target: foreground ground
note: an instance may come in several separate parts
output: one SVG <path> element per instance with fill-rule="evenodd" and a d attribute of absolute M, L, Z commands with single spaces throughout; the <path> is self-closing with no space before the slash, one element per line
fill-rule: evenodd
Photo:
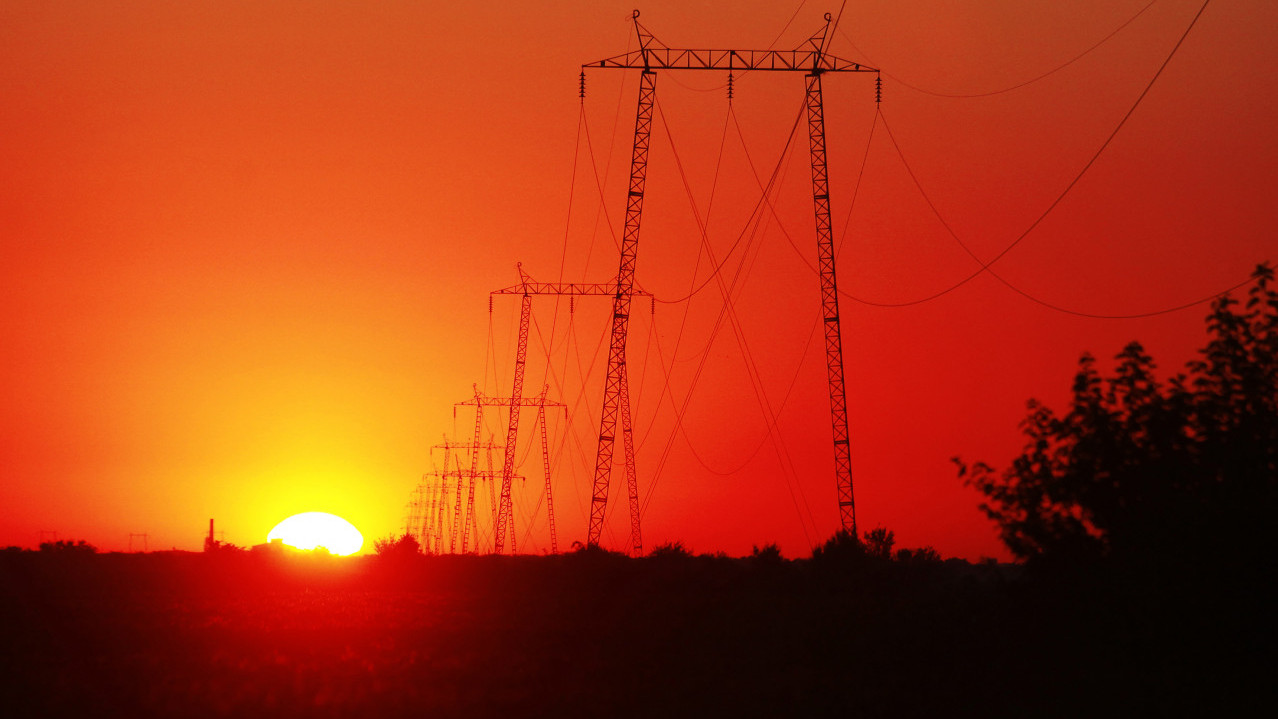
<path fill-rule="evenodd" d="M 671 556 L 636 560 L 596 552 L 550 557 L 356 558 L 183 554 L 57 556 L 11 552 L 0 557 L 0 701 L 8 716 L 368 716 L 1108 716 L 1201 715 L 1248 708 L 1273 697 L 1274 658 L 1270 620 L 1257 621 L 1266 607 L 1247 582 L 1218 587 L 1183 581 L 1176 590 L 1115 574 L 1036 577 L 1015 568 L 950 562 L 918 564 Z"/>

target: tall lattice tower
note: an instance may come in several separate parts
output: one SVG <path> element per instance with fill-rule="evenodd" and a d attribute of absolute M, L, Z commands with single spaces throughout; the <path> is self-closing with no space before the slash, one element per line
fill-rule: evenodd
<path fill-rule="evenodd" d="M 806 85 L 805 103 L 809 138 L 810 159 L 834 456 L 834 470 L 838 505 L 843 529 L 856 533 L 835 258 L 831 225 L 825 126 L 821 79 L 824 74 L 845 72 L 878 73 L 875 69 L 827 54 L 833 19 L 827 12 L 824 26 L 795 51 L 759 50 L 671 49 L 656 39 L 638 21 L 639 11 L 632 13 L 638 41 L 638 50 L 583 65 L 582 76 L 587 68 L 637 69 L 641 71 L 632 155 L 618 273 L 615 285 L 609 351 L 593 484 L 588 544 L 598 545 L 606 511 L 618 422 L 628 432 L 630 412 L 626 352 L 629 318 L 634 286 L 658 71 L 687 70 L 716 71 L 772 71 L 804 73 Z M 633 467 L 633 457 L 627 457 L 628 476 Z"/>

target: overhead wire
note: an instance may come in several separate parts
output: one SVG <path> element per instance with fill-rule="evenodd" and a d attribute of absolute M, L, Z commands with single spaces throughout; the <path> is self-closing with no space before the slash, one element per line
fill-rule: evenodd
<path fill-rule="evenodd" d="M 900 77 L 886 71 L 881 71 L 883 75 L 908 88 L 927 95 L 948 98 L 982 98 L 1010 92 L 1027 86 L 1042 80 L 1071 65 L 1099 48 L 1137 19 L 1159 0 L 1152 0 L 1117 27 L 1094 44 L 1079 54 L 1043 73 L 1027 80 L 996 90 L 972 93 L 955 93 L 930 90 L 911 83 Z M 855 44 L 853 39 L 840 29 L 839 32 L 854 50 L 864 58 L 868 64 L 878 67 L 881 66 Z"/>
<path fill-rule="evenodd" d="M 720 135 L 713 173 L 708 194 L 703 229 L 708 228 L 710 217 L 715 205 L 726 144 L 729 117 L 731 113 L 731 104 L 725 115 Z M 683 340 L 684 332 L 691 306 L 685 304 L 675 343 L 674 353 L 676 357 Z M 697 274 L 700 268 L 702 258 L 706 255 L 704 243 L 698 243 L 697 253 L 693 265 L 693 269 L 690 282 L 695 284 Z M 688 300 L 698 292 L 700 288 L 693 290 L 682 299 Z M 655 304 L 659 301 L 654 295 L 651 299 L 655 316 Z M 650 342 L 645 348 L 645 363 L 650 345 Z M 658 113 L 663 113 L 661 106 L 657 104 Z M 714 273 L 721 269 L 722 264 L 714 269 Z M 660 394 L 657 401 L 660 408 Z M 665 122 L 664 113 L 660 118 Z M 653 326 L 650 322 L 650 335 Z M 745 226 L 749 227 L 749 219 Z M 738 244 L 741 239 L 738 235 Z M 656 416 L 654 411 L 654 422 Z"/>
<path fill-rule="evenodd" d="M 668 398 L 673 411 L 676 427 L 681 426 L 683 419 L 683 412 L 704 366 L 705 358 L 713 341 L 713 336 L 708 342 L 694 375 L 682 408 L 676 401 L 671 386 L 671 374 L 683 340 L 691 308 L 690 303 L 685 302 L 676 334 L 674 347 L 672 351 L 669 370 L 667 369 L 659 333 L 653 334 L 658 352 L 658 361 L 663 377 L 662 386 L 658 393 L 657 410 L 653 415 L 639 442 L 644 445 L 653 430 L 657 420 L 662 398 Z M 660 452 L 641 510 L 641 515 L 645 512 L 661 476 L 662 471 L 673 447 L 673 432 Z M 717 188 L 719 171 L 725 146 L 729 117 L 725 114 L 719 145 L 719 152 L 716 162 L 716 174 L 712 186 L 711 201 L 713 198 L 713 189 Z M 695 284 L 697 271 L 706 249 L 705 244 L 699 244 L 690 284 Z M 696 294 L 694 290 L 687 295 L 687 300 Z M 663 113 L 661 116 L 662 122 L 665 122 Z"/>
<path fill-rule="evenodd" d="M 587 147 L 591 160 L 591 166 L 599 198 L 599 212 L 605 220 L 604 224 L 608 228 L 609 234 L 615 247 L 620 251 L 620 242 L 612 225 L 612 221 L 608 214 L 607 206 L 605 200 L 605 178 L 601 178 L 593 149 L 588 121 L 584 121 L 585 135 L 587 143 Z M 592 233 L 592 238 L 590 246 L 587 251 L 587 265 L 588 267 L 593 243 L 593 239 L 596 233 Z M 607 163 L 611 163 L 611 149 Z M 605 165 L 605 176 L 609 166 Z"/>
<path fill-rule="evenodd" d="M 905 157 L 881 107 L 876 110 L 876 121 L 881 121 L 910 178 L 932 212 L 948 233 L 972 258 L 980 267 L 957 282 L 933 293 L 904 302 L 886 302 L 870 300 L 852 294 L 841 288 L 838 294 L 853 301 L 874 307 L 895 308 L 914 306 L 935 300 L 960 288 L 987 271 L 1008 288 L 1025 298 L 1049 309 L 1067 314 L 1096 319 L 1140 319 L 1178 311 L 1202 304 L 1249 283 L 1250 278 L 1241 281 L 1224 290 L 1194 301 L 1152 311 L 1127 314 L 1107 314 L 1086 312 L 1069 308 L 1043 300 L 1009 282 L 990 268 L 1017 246 L 1053 212 L 1093 166 L 1131 117 L 1177 52 L 1202 15 L 1211 0 L 1205 0 L 1157 70 L 1105 140 L 1064 188 L 1031 224 L 989 261 L 982 261 L 958 236 L 933 202 Z M 784 235 L 812 272 L 818 271 L 799 250 L 788 233 L 783 230 Z M 775 208 L 770 208 L 780 223 Z"/>
<path fill-rule="evenodd" d="M 1157 70 L 1111 132 L 1066 186 L 1038 217 L 1019 235 L 992 259 L 987 262 L 978 261 L 982 268 L 975 274 L 986 271 L 1005 256 L 1025 239 L 1064 199 L 1090 169 L 1109 146 L 1147 95 L 1190 33 L 1211 0 L 1204 0 L 1203 4 Z M 885 128 L 899 152 L 899 147 L 880 107 L 877 111 L 883 119 Z M 922 189 L 911 169 L 910 174 L 916 185 Z M 929 206 L 935 208 L 929 200 Z M 966 278 L 960 285 L 966 283 Z"/>
<path fill-rule="evenodd" d="M 1010 246 L 988 263 L 982 261 L 969 246 L 957 234 L 930 198 L 907 161 L 884 116 L 883 124 L 902 163 L 925 202 L 949 235 L 982 269 L 932 298 L 948 293 L 983 272 L 989 274 L 1010 290 L 1035 303 L 1061 313 L 1093 319 L 1142 319 L 1172 313 L 1203 304 L 1252 282 L 1255 277 L 1251 276 L 1224 289 L 1195 300 L 1151 311 L 1123 314 L 1108 314 L 1087 312 L 1066 307 L 1042 299 L 1017 286 L 993 270 L 991 266 L 1010 250 Z M 1017 241 L 1023 239 L 1030 230 L 1026 230 Z M 922 300 L 909 304 L 919 304 Z"/>
<path fill-rule="evenodd" d="M 1007 282 L 990 268 L 1005 256 L 1028 236 L 1061 202 L 1064 198 L 1090 169 L 1100 156 L 1111 143 L 1115 137 L 1135 111 L 1169 63 L 1203 13 L 1210 0 L 1205 0 L 1185 31 L 1172 49 L 1167 57 L 1141 93 L 1100 147 L 1091 157 L 1083 167 L 1065 188 L 1038 218 L 1023 232 L 991 260 L 987 262 L 983 262 L 976 256 L 967 247 L 953 231 L 926 194 L 917 177 L 909 166 L 901 149 L 885 117 L 880 110 L 875 113 L 875 122 L 871 125 L 870 140 L 867 140 L 866 157 L 868 157 L 869 147 L 877 123 L 881 120 L 903 164 L 920 192 L 929 206 L 951 235 L 972 257 L 981 267 L 976 272 L 954 285 L 930 296 L 909 302 L 901 303 L 885 303 L 869 301 L 853 296 L 841 291 L 844 296 L 852 300 L 869 305 L 887 307 L 901 307 L 914 305 L 935 299 L 959 288 L 983 272 L 989 272 L 1011 289 L 1031 300 L 1051 309 L 1081 316 L 1103 318 L 1125 318 L 1146 317 L 1187 308 L 1209 300 L 1222 293 L 1217 293 L 1205 299 L 1188 303 L 1156 312 L 1144 313 L 1133 315 L 1102 315 L 1080 312 L 1057 306 L 1034 297 Z M 1133 22 L 1153 5 L 1156 0 L 1147 5 L 1108 35 L 1082 53 L 1063 64 L 1044 74 L 1016 86 L 993 92 L 973 94 L 972 97 L 978 97 L 1006 92 L 1039 80 L 1066 67 L 1097 48 L 1106 42 Z M 617 244 L 616 234 L 612 227 L 611 220 L 607 218 L 606 204 L 604 200 L 603 186 L 604 182 L 600 177 L 589 133 L 588 123 L 585 118 L 584 109 L 580 125 L 586 137 L 588 153 L 590 153 L 592 169 L 594 173 L 596 186 L 599 191 L 601 211 L 600 212 L 608 224 L 614 243 Z M 686 302 L 708 285 L 710 280 L 717 280 L 722 285 L 723 281 L 720 275 L 722 270 L 741 241 L 740 235 L 722 262 L 717 263 L 710 276 L 685 297 L 674 300 L 656 300 L 665 303 L 671 303 Z M 734 332 L 740 330 L 731 309 L 732 300 L 731 295 L 732 290 L 728 289 L 724 294 L 725 307 L 723 311 L 728 313 L 727 317 L 734 328 Z M 655 331 L 655 323 L 649 327 L 649 336 L 655 336 L 659 359 L 659 365 L 665 373 L 665 364 L 664 355 L 660 343 L 660 334 Z M 784 234 L 784 229 L 775 208 L 768 198 L 768 194 L 765 190 L 761 195 L 761 202 L 768 207 Z M 669 394 L 670 400 L 674 405 L 673 393 L 669 388 L 669 378 L 667 372 L 665 393 Z M 861 172 L 858 176 L 857 187 L 859 188 L 861 178 L 865 170 L 865 158 L 863 158 Z M 645 509 L 652 496 L 652 492 L 656 483 L 654 478 L 653 487 L 649 491 L 644 504 Z M 847 234 L 847 226 L 850 221 L 851 209 L 849 209 L 848 217 L 845 223 L 843 233 L 844 239 Z M 747 256 L 743 255 L 737 269 L 738 275 L 744 266 Z M 667 122 L 665 128 L 673 149 L 674 142 Z M 577 353 L 579 374 L 581 374 L 581 360 L 580 347 L 578 346 Z M 1225 292 L 1241 287 L 1251 281 L 1250 279 L 1235 285 Z M 766 187 L 755 172 L 755 178 L 762 188 Z M 752 385 L 756 381 L 748 366 L 747 370 L 751 377 Z M 744 137 L 738 123 L 737 130 L 744 143 Z M 677 352 L 671 356 L 671 368 L 677 356 Z M 704 225 L 702 226 L 703 242 L 706 241 Z M 583 391 L 580 400 L 584 403 L 584 379 L 583 382 Z M 790 139 L 787 140 L 787 149 L 794 132 L 792 128 Z M 690 193 L 685 176 L 685 190 Z M 799 11 L 797 9 L 791 19 L 791 23 Z M 795 129 L 798 122 L 801 117 L 801 113 L 796 119 Z M 853 192 L 853 203 L 855 203 L 856 190 Z M 695 200 L 693 202 L 694 214 L 696 214 Z M 743 345 L 743 352 L 749 351 Z M 691 387 L 687 396 L 691 397 Z M 561 260 L 561 279 L 563 265 Z M 699 215 L 697 224 L 701 224 Z M 816 270 L 809 264 L 809 269 Z M 564 252 L 566 256 L 566 239 Z M 684 431 L 684 439 L 688 439 Z M 620 98 L 617 106 L 620 108 Z M 893 78 L 899 82 L 900 78 Z M 925 92 L 919 88 L 912 88 Z M 571 333 L 571 319 L 570 321 L 570 335 Z M 552 345 L 553 343 L 553 329 L 552 331 Z M 680 414 L 677 407 L 676 414 Z M 805 345 L 805 354 L 808 349 Z M 787 390 L 787 399 L 790 394 Z M 787 235 L 787 240 L 792 239 Z M 800 9 L 804 6 L 800 3 Z M 657 108 L 660 112 L 660 104 Z M 736 284 L 735 278 L 732 284 Z M 658 406 L 661 402 L 659 397 Z M 645 377 L 646 375 L 646 364 L 645 366 Z M 731 118 L 735 121 L 735 116 Z M 720 326 L 717 322 L 716 327 Z M 794 386 L 792 381 L 791 388 Z M 699 252 L 698 259 L 701 256 Z M 664 458 L 661 463 L 664 464 Z M 663 123 L 665 122 L 663 115 Z"/>
<path fill-rule="evenodd" d="M 932 201 L 905 157 L 880 107 L 877 112 L 907 172 L 926 203 L 948 233 L 981 268 L 955 284 L 927 298 L 907 303 L 873 303 L 880 306 L 905 306 L 933 299 L 956 289 L 982 273 L 987 272 L 1005 286 L 1029 300 L 1057 312 L 1094 319 L 1141 319 L 1179 311 L 1205 303 L 1251 282 L 1252 277 L 1239 281 L 1228 288 L 1199 299 L 1151 311 L 1123 314 L 1094 313 L 1077 310 L 1043 300 L 1013 284 L 990 268 L 1025 239 L 1060 203 L 1090 169 L 1121 130 L 1147 95 L 1195 26 L 1211 0 L 1205 0 L 1144 88 L 1101 145 L 1055 199 L 1024 231 L 1000 252 L 987 262 L 982 260 L 960 239 Z"/>
<path fill-rule="evenodd" d="M 871 125 L 861 163 L 854 186 L 843 226 L 837 241 L 838 245 L 835 249 L 835 255 L 836 259 L 841 256 L 842 251 L 846 245 L 846 240 L 854 210 L 866 168 L 868 164 L 869 154 L 873 144 L 873 139 L 878 123 L 877 112 Z"/>
<path fill-rule="evenodd" d="M 658 334 L 655 338 L 658 344 L 659 360 L 663 375 L 663 384 L 658 393 L 657 407 L 659 412 L 662 397 L 668 397 L 672 408 L 678 417 L 678 405 L 675 401 L 670 385 L 674 364 L 677 360 L 690 312 L 689 300 L 699 292 L 701 288 L 697 288 L 688 293 L 682 300 L 684 304 L 672 352 L 670 370 L 666 369 L 664 357 L 661 353 Z M 728 117 L 725 113 L 716 162 L 715 176 L 712 182 L 711 202 L 718 185 L 718 174 L 721 167 L 728 127 Z M 696 285 L 696 275 L 700 267 L 701 260 L 705 253 L 705 246 L 699 244 L 689 285 Z M 644 444 L 652 432 L 658 417 L 658 412 L 654 412 L 650 421 L 639 443 Z M 713 342 L 712 337 L 700 352 L 694 353 L 693 357 L 703 357 Z M 668 443 L 659 461 L 659 466 L 663 465 L 670 448 Z M 715 272 L 722 268 L 718 267 Z"/>
<path fill-rule="evenodd" d="M 580 91 L 581 99 L 578 126 L 578 135 L 574 151 L 572 182 L 569 199 L 569 216 L 566 220 L 557 281 L 563 283 L 571 224 L 571 209 L 575 202 L 575 183 L 582 135 L 586 139 L 591 171 L 599 195 L 583 273 L 589 268 L 595 240 L 602 217 L 615 247 L 620 246 L 608 212 L 605 190 L 613 156 L 613 143 L 609 143 L 609 150 L 604 162 L 603 177 L 600 176 L 599 162 L 594 153 L 585 104 L 585 80 L 583 72 Z M 574 313 L 570 312 L 567 343 L 573 351 L 564 353 L 564 366 L 562 375 L 566 380 L 570 354 L 576 355 L 578 372 L 582 379 L 581 389 L 571 411 L 567 413 L 566 426 L 555 454 L 558 467 L 570 438 L 577 444 L 579 457 L 585 457 L 577 427 L 572 418 L 585 400 L 585 389 L 588 373 L 582 373 L 580 347 L 576 340 Z M 550 342 L 545 342 L 541 337 L 538 325 L 538 336 L 546 350 L 545 377 L 554 377 L 550 358 L 553 352 L 561 298 L 556 295 L 555 306 L 555 318 L 552 324 Z M 624 96 L 625 84 L 624 79 L 619 84 L 611 134 L 615 135 L 621 116 L 621 107 Z M 626 32 L 626 51 L 629 52 L 635 34 Z M 585 508 L 581 494 L 577 491 L 578 505 L 585 517 Z M 562 381 L 556 380 L 560 391 L 567 400 Z M 602 342 L 596 348 L 596 355 Z"/>
<path fill-rule="evenodd" d="M 762 380 L 734 308 L 731 288 L 744 279 L 742 274 L 746 267 L 744 255 L 730 285 L 725 286 L 721 276 L 715 275 L 724 302 L 716 328 L 721 326 L 722 319 L 726 316 L 736 339 L 756 398 L 764 414 L 769 436 L 773 437 L 773 446 L 783 470 L 788 470 L 788 474 L 783 473 L 804 533 L 811 545 L 811 537 L 803 520 L 803 513 L 799 503 L 800 496 L 808 511 L 808 517 L 815 529 L 817 525 L 801 487 L 797 483 L 797 474 L 783 437 L 775 429 L 777 419 L 764 390 Z M 699 212 L 670 127 L 659 102 L 657 102 L 657 111 L 668 140 L 695 219 L 707 254 L 713 260 L 714 255 L 704 223 Z M 691 387 L 684 404 L 691 396 Z M 650 495 L 656 484 L 655 476 Z"/>
<path fill-rule="evenodd" d="M 673 299 L 654 298 L 656 302 L 664 304 L 675 304 L 685 302 L 705 289 L 727 263 L 753 224 L 757 224 L 756 218 L 765 204 L 771 204 L 766 195 L 773 190 L 782 167 L 780 158 L 766 186 L 761 184 L 761 194 L 752 211 L 749 218 L 721 262 L 717 263 L 712 272 L 698 285 L 684 296 Z M 802 118 L 802 109 L 801 107 L 779 157 L 783 159 L 789 151 Z M 740 126 L 730 108 L 729 117 L 736 125 L 740 134 Z"/>
<path fill-rule="evenodd" d="M 571 229 L 572 211 L 575 204 L 575 195 L 576 180 L 580 157 L 581 141 L 586 128 L 586 115 L 584 99 L 584 78 L 583 81 L 576 136 L 575 140 L 568 200 L 557 280 L 562 283 L 565 273 L 567 253 Z M 543 384 L 549 384 L 549 378 L 554 375 L 551 360 L 558 324 L 561 297 L 555 294 L 553 315 L 549 341 L 545 341 L 541 336 L 540 325 L 535 322 L 535 315 L 532 319 L 537 330 L 538 339 L 545 351 L 545 361 L 543 367 Z M 567 431 L 556 448 L 552 470 L 562 467 L 560 461 L 567 438 Z M 561 383 L 560 393 L 562 397 L 563 392 Z M 570 419 L 567 424 L 571 427 Z"/>
<path fill-rule="evenodd" d="M 663 374 L 663 384 L 658 393 L 656 408 L 648 425 L 638 444 L 645 444 L 652 431 L 658 417 L 663 396 L 670 396 L 672 409 L 678 410 L 670 390 L 670 374 L 665 368 L 664 359 L 659 357 Z M 712 208 L 717 190 L 727 136 L 728 116 L 725 112 L 715 163 L 715 168 L 710 190 L 708 210 Z M 671 370 L 679 355 L 692 305 L 686 301 L 696 295 L 700 288 L 691 290 L 686 296 L 675 340 L 671 361 Z M 704 245 L 699 243 L 693 264 L 693 268 L 690 279 L 690 285 L 695 285 L 705 251 Z M 650 325 L 650 339 L 652 338 L 655 322 Z M 702 351 L 708 352 L 712 339 Z M 659 300 L 654 296 L 653 300 L 654 304 Z"/>
<path fill-rule="evenodd" d="M 584 405 L 587 414 L 593 412 L 588 403 L 586 389 L 601 350 L 606 333 L 602 333 L 589 362 L 585 366 L 591 369 L 584 369 L 580 349 L 580 344 L 576 339 L 574 315 L 570 315 L 567 345 L 576 358 L 576 367 L 581 380 L 576 396 L 570 400 L 567 390 L 568 368 L 568 352 L 565 352 L 565 364 L 561 375 L 556 375 L 551 368 L 547 384 L 553 384 L 565 399 L 567 423 L 559 449 L 560 456 L 570 438 L 578 450 L 578 457 L 584 458 L 586 449 L 582 442 L 578 429 L 578 424 L 571 419 L 580 414 Z M 533 333 L 542 349 L 548 356 L 552 353 L 552 349 L 543 336 L 534 315 L 532 321 Z M 585 517 L 586 512 L 583 500 L 578 493 L 579 507 Z"/>
<path fill-rule="evenodd" d="M 631 395 L 632 401 L 632 423 L 634 417 L 638 416 L 641 407 L 645 407 L 643 397 L 649 365 L 652 343 L 652 337 L 655 330 L 655 323 L 651 318 L 648 324 L 648 332 L 640 365 L 640 373 L 638 385 L 638 390 Z M 634 448 L 636 454 L 643 445 L 642 441 L 636 441 Z M 653 412 L 655 417 L 660 407 L 660 397 L 658 397 L 657 410 Z M 629 366 L 629 361 L 627 367 L 627 373 Z M 652 315 L 655 317 L 655 310 Z"/>
<path fill-rule="evenodd" d="M 691 454 L 706 471 L 719 476 L 730 476 L 739 472 L 751 463 L 766 444 L 769 437 L 765 431 L 753 448 L 737 466 L 727 470 L 720 470 L 710 466 L 700 455 L 686 432 L 686 428 L 679 427 Z M 778 417 L 789 402 L 802 370 L 805 361 L 820 322 L 819 315 L 812 324 L 787 388 L 776 410 Z"/>
<path fill-rule="evenodd" d="M 583 276 L 589 269 L 595 238 L 598 233 L 599 220 L 601 216 L 615 246 L 620 250 L 620 242 L 616 235 L 616 231 L 609 216 L 604 192 L 614 156 L 615 143 L 610 141 L 604 167 L 604 179 L 600 181 L 598 175 L 598 165 L 593 150 L 587 120 L 585 128 L 592 169 L 595 174 L 599 194 L 594 223 L 583 269 Z M 618 84 L 617 98 L 614 109 L 612 126 L 609 133 L 610 140 L 615 137 L 622 118 L 621 110 L 625 93 L 625 74 Z M 634 33 L 627 32 L 625 50 L 629 52 L 636 37 Z"/>
<path fill-rule="evenodd" d="M 568 200 L 561 253 L 557 277 L 557 282 L 562 283 L 565 273 L 567 252 L 571 227 L 572 209 L 575 203 L 575 192 L 577 171 L 579 164 L 581 141 L 585 120 L 584 88 L 583 86 L 577 129 L 577 134 L 574 145 L 574 150 Z M 553 347 L 558 324 L 561 296 L 555 294 L 554 301 L 554 307 L 549 344 Z M 545 366 L 543 370 L 543 376 L 550 374 L 550 353 L 548 348 Z"/>

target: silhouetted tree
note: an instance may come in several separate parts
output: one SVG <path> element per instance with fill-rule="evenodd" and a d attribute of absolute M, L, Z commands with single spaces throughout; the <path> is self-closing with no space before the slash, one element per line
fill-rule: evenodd
<path fill-rule="evenodd" d="M 783 562 L 784 558 L 777 544 L 773 543 L 769 543 L 762 548 L 756 545 L 752 545 L 752 550 L 749 558 L 756 563 L 765 564 L 775 564 Z"/>
<path fill-rule="evenodd" d="M 415 536 L 406 532 L 398 537 L 392 535 L 382 539 L 374 539 L 374 548 L 377 555 L 385 557 L 408 557 L 421 555 L 421 547 Z"/>
<path fill-rule="evenodd" d="M 1102 379 L 1091 356 L 1084 353 L 1074 380 L 1069 410 L 1061 416 L 1033 399 L 1021 428 L 1027 439 L 1023 452 L 1002 473 L 981 462 L 968 467 L 956 457 L 960 475 L 987 497 L 981 507 L 999 526 L 1002 539 L 1015 555 L 1024 559 L 1086 560 L 1112 554 L 1132 558 L 1208 558 L 1228 552 L 1253 551 L 1272 544 L 1264 529 L 1273 516 L 1278 478 L 1278 298 L 1271 268 L 1261 264 L 1244 304 L 1226 295 L 1214 301 L 1206 322 L 1210 341 L 1184 372 L 1160 383 L 1154 375 L 1155 363 L 1138 342 L 1129 343 L 1118 356 L 1114 376 Z"/>
<path fill-rule="evenodd" d="M 883 527 L 879 527 L 864 534 L 864 544 L 867 555 L 877 559 L 888 560 L 892 559 L 893 548 L 895 543 L 894 532 Z"/>
<path fill-rule="evenodd" d="M 811 557 L 814 562 L 818 564 L 828 563 L 833 564 L 853 564 L 863 562 L 866 557 L 866 550 L 864 545 L 854 533 L 846 529 L 840 529 L 827 541 L 813 549 Z"/>

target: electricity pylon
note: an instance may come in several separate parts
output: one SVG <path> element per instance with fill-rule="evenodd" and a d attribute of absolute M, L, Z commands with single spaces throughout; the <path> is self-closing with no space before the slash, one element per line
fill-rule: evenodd
<path fill-rule="evenodd" d="M 444 451 L 444 469 L 423 474 L 408 503 L 405 532 L 416 538 L 423 550 L 439 554 L 445 553 L 444 533 L 448 534 L 447 553 L 458 552 L 457 539 L 460 531 L 461 535 L 460 553 L 467 553 L 472 530 L 477 531 L 478 521 L 474 506 L 476 480 L 497 481 L 501 476 L 493 467 L 492 452 L 504 447 L 491 441 L 475 444 L 451 442 L 446 436 L 442 444 L 434 445 L 431 449 L 432 457 L 438 448 Z M 476 458 L 482 449 L 488 456 L 488 471 L 463 471 L 460 453 L 468 450 Z M 496 520 L 496 501 L 494 496 L 492 503 L 494 524 Z M 446 520 L 450 512 L 453 518 L 450 526 Z M 451 462 L 455 469 L 447 468 Z"/>
<path fill-rule="evenodd" d="M 517 398 L 522 387 L 530 324 L 532 295 L 568 296 L 572 313 L 575 298 L 585 296 L 601 296 L 616 297 L 617 283 L 589 283 L 535 282 L 522 268 L 522 263 L 517 263 L 517 270 L 520 276 L 519 284 L 493 291 L 490 295 L 490 313 L 492 309 L 491 295 L 521 295 L 520 321 L 515 363 L 515 377 L 513 397 Z M 627 398 L 622 404 L 624 411 L 621 416 L 631 521 L 631 545 L 635 556 L 642 556 L 642 535 L 640 525 L 640 511 L 634 453 L 634 448 L 627 387 Z M 503 472 L 513 471 L 513 451 L 518 424 L 516 413 L 512 412 L 508 429 L 506 460 Z M 543 455 L 546 462 L 547 494 L 548 502 L 550 497 L 549 474 L 549 455 L 546 443 L 544 407 L 541 411 Z M 557 552 L 552 513 L 551 517 L 552 553 Z M 650 293 L 632 289 L 631 295 L 652 297 Z M 625 380 L 623 367 L 623 385 Z"/>
<path fill-rule="evenodd" d="M 602 530 L 613 459 L 613 447 L 618 416 L 625 417 L 629 412 L 625 366 L 629 311 L 637 261 L 638 240 L 646 180 L 657 70 L 774 71 L 806 73 L 806 111 L 808 124 L 821 291 L 838 502 L 843 529 L 856 533 L 834 250 L 831 226 L 821 76 L 830 72 L 880 72 L 873 68 L 832 56 L 825 51 L 830 35 L 832 16 L 825 13 L 826 25 L 796 50 L 745 50 L 671 49 L 656 39 L 638 21 L 639 13 L 636 9 L 632 15 L 639 43 L 638 50 L 582 65 L 583 84 L 585 68 L 641 69 L 630 179 L 613 310 L 612 332 L 595 471 L 588 544 L 597 545 Z"/>
<path fill-rule="evenodd" d="M 535 398 L 514 397 L 502 398 L 485 396 L 475 385 L 473 399 L 455 403 L 456 406 L 476 406 L 476 438 L 482 427 L 483 408 L 487 406 L 509 407 L 511 415 L 518 415 L 522 407 L 536 407 L 540 411 L 538 415 L 542 433 L 543 465 L 546 472 L 545 484 L 552 537 L 552 553 L 557 547 L 557 538 L 554 533 L 553 503 L 549 470 L 548 441 L 546 437 L 545 406 L 567 408 L 565 404 L 547 399 L 548 386 Z M 511 552 L 515 553 L 514 523 L 511 487 L 513 478 L 515 434 L 510 434 L 504 450 L 505 460 L 503 466 L 501 495 L 498 504 L 498 515 L 494 535 L 494 553 L 501 554 L 505 547 L 505 531 L 509 528 L 511 532 Z M 474 477 L 478 475 L 475 465 L 477 454 L 472 454 L 472 479 L 467 504 L 473 510 L 474 496 Z M 522 376 L 517 383 L 517 389 L 522 389 Z M 517 431 L 517 420 L 513 424 Z"/>

